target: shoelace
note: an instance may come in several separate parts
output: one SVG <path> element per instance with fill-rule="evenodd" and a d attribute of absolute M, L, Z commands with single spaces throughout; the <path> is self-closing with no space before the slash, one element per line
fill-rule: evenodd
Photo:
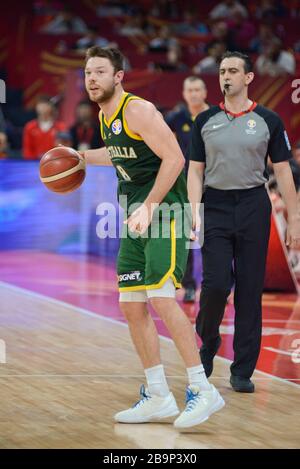
<path fill-rule="evenodd" d="M 192 389 L 187 388 L 186 393 L 186 402 L 187 406 L 185 410 L 187 412 L 188 412 L 192 411 L 201 396 L 200 392 L 194 393 L 190 390 Z"/>
<path fill-rule="evenodd" d="M 141 399 L 135 403 L 132 407 L 133 408 L 134 408 L 142 404 L 146 401 L 152 397 L 146 394 L 145 386 L 143 385 L 141 385 L 140 389 L 140 393 Z"/>

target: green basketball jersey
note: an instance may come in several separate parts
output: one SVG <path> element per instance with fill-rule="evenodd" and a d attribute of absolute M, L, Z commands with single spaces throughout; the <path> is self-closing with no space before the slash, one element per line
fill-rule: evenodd
<path fill-rule="evenodd" d="M 133 100 L 142 99 L 129 93 L 124 93 L 114 114 L 107 122 L 101 110 L 99 115 L 101 130 L 101 135 L 111 158 L 112 163 L 115 168 L 118 179 L 118 196 L 123 195 L 127 195 L 127 204 L 143 202 L 152 188 L 161 164 L 161 160 L 149 147 L 140 136 L 131 132 L 127 125 L 125 118 L 125 109 L 129 101 Z M 163 202 L 171 203 L 178 202 L 183 204 L 188 201 L 187 197 L 186 178 L 183 171 L 165 198 Z"/>

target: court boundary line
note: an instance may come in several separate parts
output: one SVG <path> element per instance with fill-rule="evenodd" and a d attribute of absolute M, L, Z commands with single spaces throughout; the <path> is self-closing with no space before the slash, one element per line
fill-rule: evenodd
<path fill-rule="evenodd" d="M 34 297 L 43 300 L 49 301 L 54 304 L 63 306 L 68 309 L 70 309 L 78 313 L 95 318 L 101 319 L 111 323 L 120 325 L 128 329 L 127 323 L 113 319 L 77 306 L 71 304 L 55 298 L 49 297 L 43 294 L 35 292 L 31 290 L 16 286 L 7 282 L 0 281 L 0 287 L 2 286 L 26 295 Z M 258 373 L 276 381 L 287 384 L 293 387 L 296 387 L 299 391 L 299 385 L 293 382 L 283 378 L 278 377 L 269 373 L 264 372 L 260 370 L 255 369 L 255 373 Z M 164 341 L 171 343 L 175 347 L 172 339 L 168 337 L 163 336 L 159 334 L 159 338 Z M 217 359 L 227 363 L 231 363 L 231 360 L 217 355 L 216 358 Z"/>

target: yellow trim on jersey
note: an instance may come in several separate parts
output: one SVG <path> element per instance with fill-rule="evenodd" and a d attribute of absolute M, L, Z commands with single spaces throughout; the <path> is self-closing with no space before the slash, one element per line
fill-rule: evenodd
<path fill-rule="evenodd" d="M 144 285 L 140 285 L 138 286 L 124 287 L 120 287 L 119 290 L 119 292 L 128 291 L 126 292 L 135 291 L 145 290 L 146 288 L 146 286 Z"/>
<path fill-rule="evenodd" d="M 105 137 L 103 127 L 103 123 L 102 118 L 103 114 L 101 109 L 99 113 L 100 128 L 100 132 L 103 142 L 105 139 Z"/>
<path fill-rule="evenodd" d="M 143 290 L 158 289 L 162 287 L 167 280 L 171 277 L 176 288 L 181 288 L 181 284 L 176 280 L 174 273 L 176 266 L 176 221 L 174 218 L 171 222 L 171 264 L 169 269 L 160 281 L 156 284 L 148 285 L 144 285 L 125 287 L 120 287 L 118 292 L 129 291 L 136 291 Z"/>
<path fill-rule="evenodd" d="M 143 140 L 143 138 L 137 134 L 133 133 L 128 127 L 127 122 L 125 118 L 125 110 L 127 106 L 128 103 L 132 100 L 142 100 L 144 99 L 136 96 L 131 96 L 133 97 L 129 97 L 124 106 L 122 112 L 122 117 L 124 130 L 127 135 L 133 139 L 141 141 Z"/>
<path fill-rule="evenodd" d="M 124 92 L 116 109 L 114 113 L 109 120 L 108 122 L 105 117 L 104 115 L 104 122 L 107 127 L 111 127 L 110 126 L 116 117 L 118 113 L 119 113 L 122 106 L 128 94 L 129 93 Z"/>
<path fill-rule="evenodd" d="M 177 281 L 177 280 L 174 274 L 172 274 L 171 277 L 176 288 L 182 288 L 182 284 L 178 282 Z"/>

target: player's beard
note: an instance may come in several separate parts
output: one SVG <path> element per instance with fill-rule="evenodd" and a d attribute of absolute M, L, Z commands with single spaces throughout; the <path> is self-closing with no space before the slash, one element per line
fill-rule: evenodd
<path fill-rule="evenodd" d="M 103 90 L 103 91 L 100 97 L 97 98 L 96 101 L 98 104 L 102 104 L 110 100 L 114 94 L 115 92 L 115 84 L 113 83 L 109 89 Z"/>

